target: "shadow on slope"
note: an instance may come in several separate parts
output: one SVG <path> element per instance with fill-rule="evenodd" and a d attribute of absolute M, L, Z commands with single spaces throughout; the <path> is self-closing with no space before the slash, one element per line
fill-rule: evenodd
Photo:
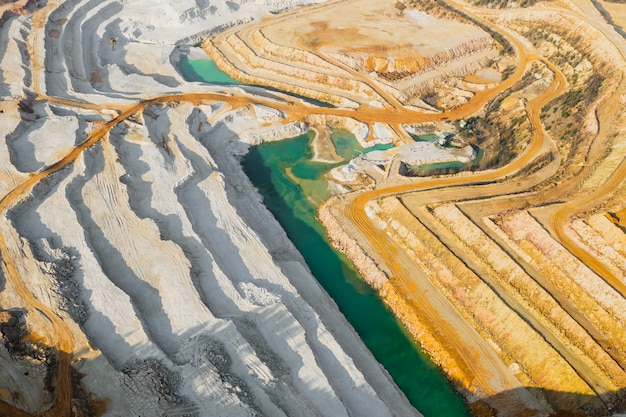
<path fill-rule="evenodd" d="M 18 407 L 20 393 L 10 392 L 0 400 L 0 417 L 67 416 L 102 416 L 111 406 L 111 400 L 100 392 L 89 392 L 85 384 L 85 376 L 79 371 L 90 368 L 89 361 L 96 362 L 107 361 L 101 355 L 75 362 L 68 352 L 59 352 L 49 347 L 22 344 L 25 349 L 16 351 L 13 344 L 12 358 L 27 369 L 25 362 L 34 360 L 34 351 L 43 356 L 36 358 L 47 367 L 44 384 L 51 407 L 31 414 Z M 596 396 L 534 388 L 521 388 L 517 390 L 503 392 L 473 403 L 470 408 L 475 417 L 587 417 L 616 416 L 626 411 L 626 388 L 606 394 L 604 398 L 611 398 L 611 404 L 605 404 Z M 181 390 L 184 385 L 191 386 L 181 373 L 182 368 L 169 364 L 169 360 L 152 357 L 130 360 L 121 370 L 117 370 L 117 378 L 126 406 L 134 412 L 153 412 L 157 415 L 174 416 L 185 415 L 194 416 L 203 415 L 199 405 Z M 257 388 L 246 384 L 244 375 L 238 375 L 247 369 L 241 367 L 241 358 L 233 357 L 233 351 L 223 343 L 223 335 L 200 332 L 196 328 L 184 336 L 186 342 L 182 345 L 178 356 L 199 372 L 208 372 L 213 376 L 200 385 L 192 384 L 198 391 L 191 394 L 197 401 L 208 394 L 216 395 L 215 382 L 227 388 L 221 393 L 230 400 L 246 403 L 251 415 L 265 415 L 267 406 L 258 409 L 255 398 L 267 395 Z M 272 407 L 281 415 L 293 416 L 304 407 L 318 408 L 301 398 L 302 403 L 288 405 L 278 397 L 295 388 L 289 384 L 288 388 L 277 389 L 271 396 Z M 526 394 L 519 391 L 528 391 L 544 405 L 544 409 L 507 409 L 508 400 Z M 9 321 L 0 324 L 0 329 L 5 333 L 2 341 L 4 345 L 15 342 L 7 328 L 24 310 L 16 309 L 7 314 Z M 72 363 L 65 384 L 58 386 L 58 364 Z M 289 373 L 289 367 L 282 363 L 279 374 Z M 286 397 L 299 398 L 296 392 L 289 392 Z"/>
<path fill-rule="evenodd" d="M 523 417 L 545 416 L 554 417 L 599 417 L 613 415 L 626 412 L 626 388 L 604 394 L 601 399 L 599 396 L 568 392 L 563 392 L 531 387 L 503 392 L 482 400 L 474 402 L 470 406 L 473 415 L 477 417 L 491 417 L 500 416 Z M 545 405 L 545 410 L 534 410 L 530 409 L 520 410 L 510 410 L 506 408 L 511 398 L 518 398 L 523 391 L 527 391 L 541 403 Z"/>

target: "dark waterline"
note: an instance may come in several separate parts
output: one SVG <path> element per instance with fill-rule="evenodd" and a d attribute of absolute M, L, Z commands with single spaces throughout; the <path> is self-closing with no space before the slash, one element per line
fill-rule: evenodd
<path fill-rule="evenodd" d="M 332 248 L 322 227 L 316 220 L 316 207 L 303 192 L 301 187 L 293 181 L 293 171 L 290 177 L 287 171 L 301 164 L 307 164 L 312 155 L 309 145 L 310 136 L 304 135 L 293 139 L 263 144 L 252 149 L 243 160 L 244 170 L 263 196 L 265 204 L 281 224 L 291 240 L 302 254 L 313 274 L 337 304 L 344 315 L 376 358 L 387 370 L 414 407 L 427 417 L 466 417 L 470 415 L 461 397 L 453 388 L 440 369 L 432 363 L 375 293 L 362 279 L 347 258 Z"/>

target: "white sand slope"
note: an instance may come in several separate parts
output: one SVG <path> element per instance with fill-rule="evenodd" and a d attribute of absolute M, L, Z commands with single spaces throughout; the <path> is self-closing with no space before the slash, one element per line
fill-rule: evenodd
<path fill-rule="evenodd" d="M 108 405 L 105 415 L 194 416 L 391 416 L 418 415 L 369 352 L 318 283 L 242 171 L 238 158 L 254 143 L 296 135 L 307 129 L 303 123 L 285 123 L 281 111 L 259 105 L 234 109 L 220 102 L 198 105 L 184 102 L 150 106 L 114 127 L 102 141 L 84 151 L 74 163 L 40 181 L 29 197 L 10 208 L 0 223 L 0 231 L 28 289 L 66 322 L 74 337 L 73 365 L 85 392 Z M 180 92 L 215 91 L 219 88 L 185 83 L 173 64 L 200 33 L 295 6 L 297 1 L 236 1 L 52 0 L 39 12 L 34 4 L 25 15 L 9 14 L 0 24 L 0 35 L 9 41 L 0 46 L 0 131 L 5 139 L 0 148 L 0 193 L 5 195 L 31 175 L 55 163 L 121 109 L 141 99 Z M 1 350 L 0 355 L 8 371 L 0 380 L 0 394 L 23 391 L 9 401 L 28 412 L 46 408 L 54 398 L 42 392 L 43 364 L 28 375 Z M 3 275 L 0 308 L 20 308 L 20 301 Z M 52 329 L 41 320 L 42 334 Z"/>

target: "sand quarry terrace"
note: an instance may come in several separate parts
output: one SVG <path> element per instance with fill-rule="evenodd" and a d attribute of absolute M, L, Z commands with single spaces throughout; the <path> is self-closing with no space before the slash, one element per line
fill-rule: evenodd
<path fill-rule="evenodd" d="M 521 8 L 512 3 L 502 9 L 453 2 L 356 0 L 335 2 L 150 0 L 51 0 L 47 2 L 1 2 L 0 11 L 0 138 L 0 254 L 3 262 L 0 277 L 0 416 L 144 415 L 149 416 L 419 416 L 315 279 L 241 168 L 240 159 L 255 144 L 295 137 L 315 128 L 325 159 L 334 160 L 329 131 L 339 128 L 352 132 L 364 148 L 377 143 L 414 143 L 411 134 L 448 132 L 456 135 L 470 155 L 479 146 L 484 158 L 471 170 L 421 177 L 405 176 L 392 153 L 333 185 L 340 194 L 321 206 L 319 216 L 331 238 L 442 370 L 477 416 L 606 416 L 626 412 L 626 80 L 626 41 L 611 19 L 588 0 L 562 0 Z M 197 42 L 222 70 L 248 86 L 222 86 L 186 82 L 175 66 L 183 56 L 203 54 Z M 333 104 L 322 107 L 300 96 Z"/>
<path fill-rule="evenodd" d="M 387 1 L 358 0 L 353 2 L 339 2 L 330 7 L 326 7 L 307 13 L 298 19 L 283 19 L 275 24 L 269 24 L 263 28 L 263 33 L 273 42 L 298 48 L 314 46 L 325 53 L 341 53 L 349 55 L 365 54 L 374 58 L 394 59 L 427 57 L 452 49 L 469 39 L 486 36 L 482 30 L 464 23 L 438 19 L 417 10 L 412 10 L 402 14 Z"/>
<path fill-rule="evenodd" d="M 463 95 L 453 91 L 457 83 L 445 84 L 449 80 L 471 75 L 486 70 L 485 64 L 497 57 L 496 47 L 490 36 L 482 29 L 459 20 L 441 19 L 415 9 L 403 11 L 396 3 L 388 1 L 359 0 L 355 2 L 334 2 L 297 11 L 297 17 L 292 13 L 265 19 L 258 24 L 231 27 L 202 43 L 206 51 L 221 68 L 243 82 L 273 87 L 336 104 L 346 108 L 355 108 L 362 104 L 395 107 L 400 113 L 406 104 L 430 111 L 437 111 L 421 98 L 436 86 L 443 96 L 450 96 L 435 105 L 450 108 L 464 102 L 477 90 L 484 89 L 484 85 L 467 85 Z"/>

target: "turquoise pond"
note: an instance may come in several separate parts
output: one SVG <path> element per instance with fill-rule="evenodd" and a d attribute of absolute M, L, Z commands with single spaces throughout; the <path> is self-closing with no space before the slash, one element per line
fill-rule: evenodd
<path fill-rule="evenodd" d="M 179 63 L 179 69 L 186 80 L 193 82 L 205 82 L 217 84 L 240 84 L 239 82 L 231 78 L 230 76 L 219 69 L 211 59 L 202 59 L 192 60 L 187 57 L 182 57 Z"/>
<path fill-rule="evenodd" d="M 414 407 L 427 417 L 468 417 L 470 413 L 463 401 L 442 372 L 421 350 L 391 312 L 384 305 L 373 289 L 365 283 L 349 260 L 331 246 L 323 228 L 316 218 L 319 203 L 329 196 L 324 175 L 336 165 L 311 161 L 313 154 L 310 144 L 312 137 L 310 133 L 291 139 L 266 143 L 251 149 L 242 162 L 244 170 L 263 196 L 265 205 L 282 225 L 291 240 L 304 257 L 312 273 L 333 299 L 375 357 L 386 369 Z M 217 68 L 211 60 L 190 60 L 184 57 L 179 64 L 180 71 L 187 80 L 223 84 L 240 84 Z M 335 131 L 330 135 L 336 151 L 346 162 L 357 154 L 369 151 L 360 147 L 353 135 L 344 131 Z M 377 147 L 368 150 L 385 148 Z"/>
<path fill-rule="evenodd" d="M 285 229 L 289 237 L 304 257 L 313 274 L 337 304 L 342 312 L 377 359 L 387 370 L 414 407 L 427 417 L 443 416 L 447 417 L 470 416 L 466 406 L 439 368 L 431 362 L 369 286 L 362 279 L 349 260 L 331 246 L 323 228 L 316 219 L 318 198 L 325 196 L 327 183 L 322 176 L 334 165 L 311 162 L 313 153 L 310 146 L 311 136 L 307 134 L 295 138 L 263 144 L 252 149 L 243 161 L 244 170 L 264 197 L 264 203 Z M 346 159 L 366 150 L 360 148 L 352 135 L 339 131 L 331 135 L 340 155 Z"/>

